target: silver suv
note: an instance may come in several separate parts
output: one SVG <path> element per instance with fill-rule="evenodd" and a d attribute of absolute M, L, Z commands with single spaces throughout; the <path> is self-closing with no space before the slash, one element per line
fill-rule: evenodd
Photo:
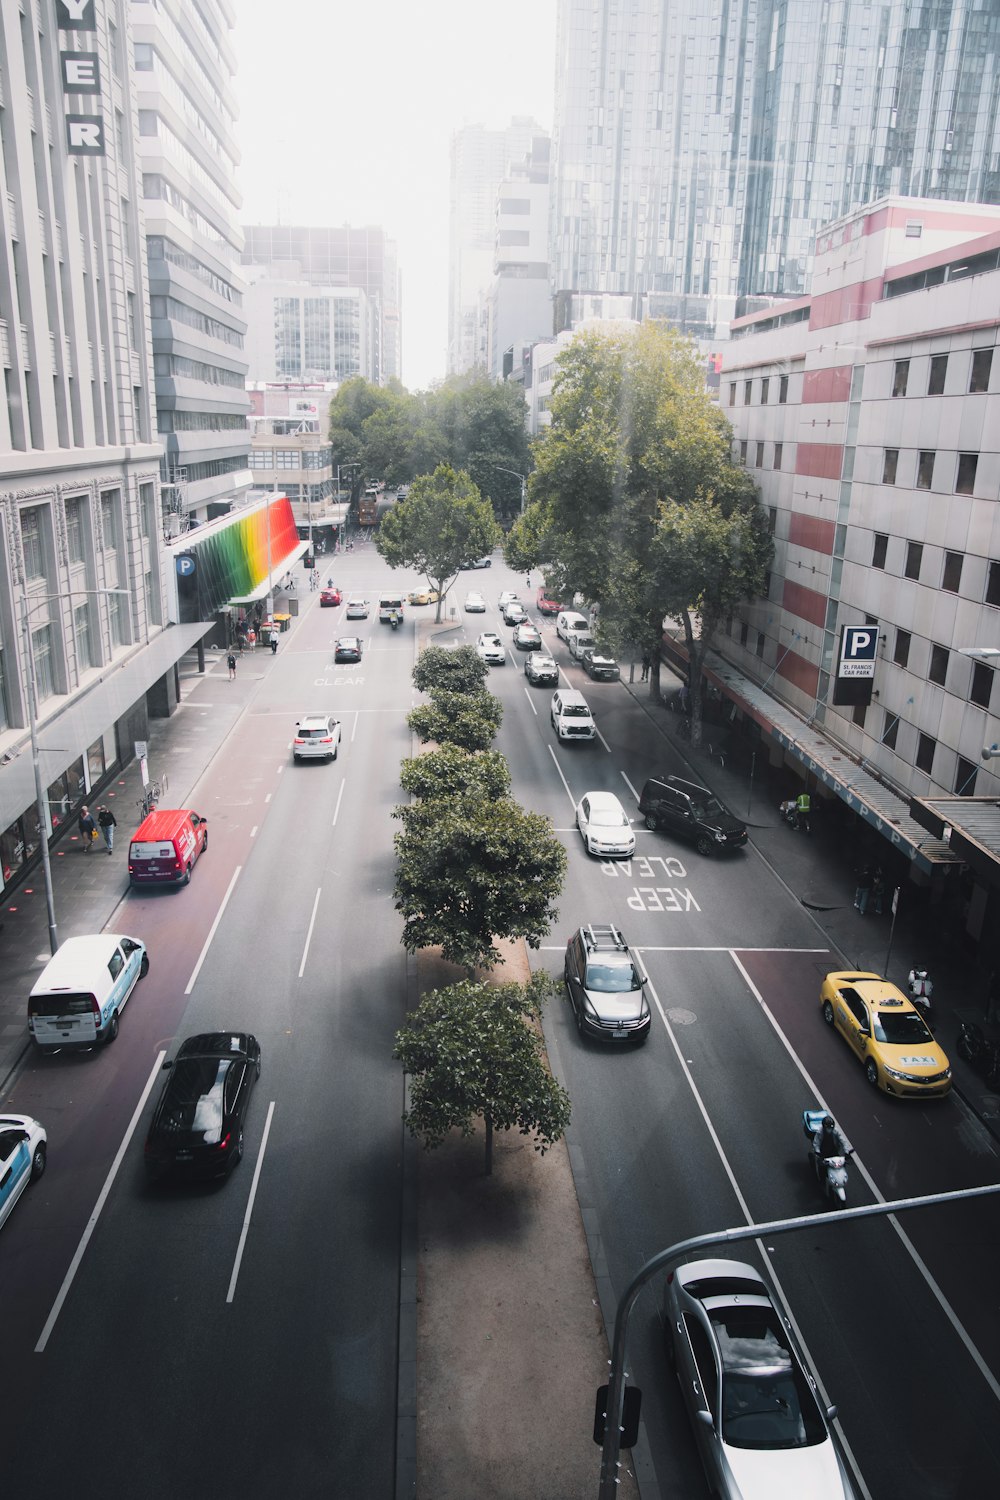
<path fill-rule="evenodd" d="M 641 1045 L 650 1036 L 651 1014 L 644 990 L 646 980 L 633 953 L 618 929 L 610 924 L 589 924 L 579 928 L 567 945 L 564 978 L 579 1034 Z"/>
<path fill-rule="evenodd" d="M 592 740 L 596 734 L 596 728 L 591 711 L 582 693 L 572 689 L 562 689 L 553 694 L 550 710 L 550 718 L 559 740 L 576 740 L 583 739 Z"/>

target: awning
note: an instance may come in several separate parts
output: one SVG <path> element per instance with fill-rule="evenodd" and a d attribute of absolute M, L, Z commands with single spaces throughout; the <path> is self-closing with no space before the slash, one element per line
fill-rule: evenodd
<path fill-rule="evenodd" d="M 232 596 L 228 601 L 230 605 L 244 605 L 263 599 L 276 588 L 276 581 L 285 575 L 299 558 L 309 550 L 308 541 L 302 541 L 281 559 L 280 563 L 274 566 L 269 576 L 262 581 L 253 592 L 242 596 Z"/>
<path fill-rule="evenodd" d="M 918 823 L 929 830 L 934 836 L 947 842 L 950 849 L 966 863 L 975 874 L 991 885 L 1000 885 L 1000 797 L 959 797 L 952 794 L 934 797 L 911 798 L 909 811 Z"/>

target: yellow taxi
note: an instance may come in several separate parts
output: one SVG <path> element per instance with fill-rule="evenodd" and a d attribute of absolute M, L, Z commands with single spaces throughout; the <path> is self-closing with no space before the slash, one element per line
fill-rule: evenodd
<path fill-rule="evenodd" d="M 438 603 L 439 598 L 439 593 L 435 590 L 426 588 L 411 591 L 408 596 L 408 603 L 411 605 L 426 605 Z"/>
<path fill-rule="evenodd" d="M 820 1001 L 823 1018 L 829 1026 L 840 1032 L 864 1066 L 868 1082 L 888 1094 L 903 1097 L 940 1097 L 951 1091 L 952 1074 L 948 1058 L 931 1033 L 920 1012 L 898 988 L 873 972 L 830 972 L 822 984 Z"/>

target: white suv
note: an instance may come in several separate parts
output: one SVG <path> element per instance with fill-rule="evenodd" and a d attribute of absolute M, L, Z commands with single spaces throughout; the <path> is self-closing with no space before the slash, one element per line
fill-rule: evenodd
<path fill-rule="evenodd" d="M 309 758 L 332 760 L 337 758 L 341 735 L 340 722 L 329 715 L 309 715 L 297 722 L 293 746 L 293 761 Z"/>
<path fill-rule="evenodd" d="M 550 711 L 551 721 L 559 740 L 592 739 L 596 736 L 596 727 L 589 707 L 584 697 L 578 690 L 564 689 L 553 694 Z"/>

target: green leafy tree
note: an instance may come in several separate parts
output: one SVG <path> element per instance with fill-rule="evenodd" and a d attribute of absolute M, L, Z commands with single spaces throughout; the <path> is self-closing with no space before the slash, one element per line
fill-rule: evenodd
<path fill-rule="evenodd" d="M 442 460 L 467 471 L 483 495 L 489 499 L 498 518 L 516 515 L 520 507 L 520 485 L 503 469 L 526 475 L 531 467 L 530 448 L 525 425 L 526 408 L 522 390 L 507 382 L 495 383 L 479 371 L 451 378 L 427 394 L 425 407 L 429 424 L 441 435 L 444 445 Z"/>
<path fill-rule="evenodd" d="M 472 694 L 442 689 L 433 690 L 430 703 L 419 705 L 408 714 L 407 723 L 422 742 L 432 741 L 441 745 L 450 744 L 471 752 L 488 749 L 496 737 L 503 715 L 503 707 L 499 699 L 485 691 Z"/>
<path fill-rule="evenodd" d="M 511 799 L 469 795 L 455 803 L 442 798 L 395 808 L 394 814 L 404 825 L 395 838 L 397 865 L 394 902 L 404 918 L 403 944 L 410 951 L 440 944 L 444 957 L 472 971 L 475 966 L 492 967 L 499 959 L 492 939 L 521 937 L 537 948 L 557 915 L 554 904 L 562 888 L 567 862 L 566 850 L 553 831 L 550 819 L 524 809 Z"/>
<path fill-rule="evenodd" d="M 394 1054 L 411 1078 L 410 1106 L 404 1117 L 407 1127 L 430 1150 L 440 1145 L 452 1129 L 471 1136 L 478 1118 L 485 1122 L 485 1174 L 492 1173 L 494 1131 L 516 1129 L 524 1136 L 535 1136 L 535 1148 L 541 1155 L 563 1136 L 571 1117 L 570 1097 L 546 1068 L 538 1026 L 545 994 L 552 982 L 538 974 L 525 986 L 479 984 L 467 981 L 428 993 L 396 1036 Z"/>
<path fill-rule="evenodd" d="M 406 499 L 397 502 L 383 519 L 376 539 L 377 550 L 392 567 L 413 567 L 423 574 L 439 595 L 436 618 L 440 622 L 443 597 L 463 566 L 471 559 L 493 550 L 500 534 L 491 508 L 466 473 L 441 464 L 432 475 L 423 475 L 414 482 Z"/>
<path fill-rule="evenodd" d="M 472 646 L 464 646 L 452 649 L 429 645 L 421 654 L 413 670 L 412 676 L 418 691 L 427 692 L 439 688 L 466 693 L 482 691 L 490 669 Z"/>
<path fill-rule="evenodd" d="M 455 803 L 468 796 L 482 796 L 494 801 L 508 796 L 511 784 L 511 774 L 505 758 L 500 752 L 489 750 L 472 754 L 454 745 L 443 745 L 438 750 L 403 760 L 400 780 L 405 791 L 412 797 L 427 801 L 443 798 Z"/>

